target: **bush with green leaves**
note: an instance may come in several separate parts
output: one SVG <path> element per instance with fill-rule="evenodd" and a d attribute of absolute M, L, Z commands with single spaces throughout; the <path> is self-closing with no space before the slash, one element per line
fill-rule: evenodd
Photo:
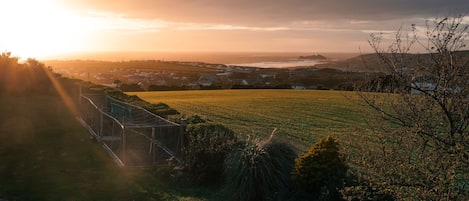
<path fill-rule="evenodd" d="M 219 184 L 223 181 L 223 166 L 226 155 L 232 150 L 233 146 L 237 141 L 237 139 L 233 131 L 223 125 L 217 124 L 209 124 L 203 123 L 201 124 L 190 125 L 187 129 L 186 136 L 186 144 L 184 150 L 186 169 L 189 176 L 190 180 L 196 184 L 210 185 Z"/>
<path fill-rule="evenodd" d="M 226 183 L 225 188 L 230 197 L 227 197 L 228 200 L 243 200 L 247 201 L 276 200 L 282 200 L 287 195 L 290 177 L 296 155 L 291 145 L 275 141 L 271 139 L 265 140 L 249 140 L 243 143 L 239 143 L 235 150 L 229 154 L 225 162 Z"/>
<path fill-rule="evenodd" d="M 196 124 L 205 123 L 208 121 L 204 119 L 200 116 L 196 114 L 193 115 L 187 119 L 187 123 L 192 124 Z"/>
<path fill-rule="evenodd" d="M 295 160 L 295 167 L 292 173 L 292 186 L 295 191 L 304 193 L 310 196 L 323 199 L 339 197 L 338 188 L 340 188 L 343 183 L 348 168 L 344 160 L 339 151 L 339 144 L 333 137 L 326 137 L 310 147 L 309 151 L 298 156 Z"/>
<path fill-rule="evenodd" d="M 376 187 L 372 187 L 369 183 L 365 182 L 361 182 L 355 185 L 344 187 L 341 191 L 342 196 L 344 200 L 351 200 L 356 201 L 354 200 L 379 201 L 393 201 L 398 200 L 391 190 L 389 189 L 381 189 Z"/>

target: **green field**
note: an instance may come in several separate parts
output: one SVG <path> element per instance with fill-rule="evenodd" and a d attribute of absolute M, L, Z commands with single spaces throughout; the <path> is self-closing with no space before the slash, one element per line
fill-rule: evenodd
<path fill-rule="evenodd" d="M 274 128 L 278 128 L 277 135 L 303 150 L 323 136 L 330 135 L 339 139 L 345 136 L 354 135 L 366 126 L 364 119 L 363 108 L 357 104 L 357 96 L 355 92 L 333 91 L 304 90 L 203 90 L 200 91 L 141 92 L 132 92 L 127 94 L 136 95 L 147 101 L 154 103 L 163 102 L 174 108 L 188 117 L 194 114 L 199 115 L 216 123 L 224 124 L 242 136 L 247 135 L 266 136 L 270 134 Z"/>

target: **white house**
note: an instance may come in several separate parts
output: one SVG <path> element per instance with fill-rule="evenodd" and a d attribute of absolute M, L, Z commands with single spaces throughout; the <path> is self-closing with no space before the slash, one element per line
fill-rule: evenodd
<path fill-rule="evenodd" d="M 435 84 L 430 82 L 415 82 L 411 84 L 411 94 L 417 95 L 419 94 L 423 94 L 424 92 L 433 93 L 433 92 L 435 89 Z"/>

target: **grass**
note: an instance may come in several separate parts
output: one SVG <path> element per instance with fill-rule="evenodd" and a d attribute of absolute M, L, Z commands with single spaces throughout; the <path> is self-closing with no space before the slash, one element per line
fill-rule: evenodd
<path fill-rule="evenodd" d="M 117 167 L 100 145 L 90 140 L 87 132 L 74 118 L 59 98 L 55 96 L 42 96 L 33 95 L 22 97 L 0 97 L 0 199 L 15 200 L 142 200 L 207 200 L 211 195 L 210 190 L 179 187 L 151 177 L 147 171 L 122 169 Z"/>
<path fill-rule="evenodd" d="M 270 134 L 274 128 L 278 128 L 277 135 L 294 145 L 301 150 L 305 150 L 319 139 L 327 135 L 331 135 L 340 140 L 342 137 L 356 134 L 366 126 L 361 106 L 356 104 L 358 98 L 354 92 L 306 90 L 210 90 L 208 91 L 183 91 L 161 92 L 131 92 L 127 94 L 136 95 L 147 101 L 154 103 L 163 102 L 187 116 L 197 114 L 214 122 L 223 124 L 241 135 L 249 135 L 266 136 Z"/>
<path fill-rule="evenodd" d="M 122 169 L 118 168 L 100 145 L 90 140 L 87 131 L 76 121 L 62 101 L 57 96 L 47 96 L 31 95 L 22 97 L 0 97 L 0 197 L 9 200 L 181 200 L 193 201 L 204 200 L 221 200 L 218 189 L 201 188 L 159 180 L 146 171 Z M 354 98 L 352 94 L 344 92 L 326 91 L 262 90 L 221 90 L 219 91 L 190 91 L 137 93 L 143 98 L 152 102 L 164 102 L 187 115 L 199 114 L 215 122 L 224 124 L 240 134 L 268 136 L 274 127 L 279 129 L 278 135 L 284 139 L 292 141 L 299 148 L 307 147 L 324 135 L 346 135 L 353 132 L 361 126 L 360 108 L 353 103 L 348 97 Z"/>
<path fill-rule="evenodd" d="M 34 97 L 4 98 L 0 100 L 2 119 L 0 128 L 2 137 L 0 152 L 1 163 L 0 168 L 1 179 L 0 184 L 0 193 L 13 200 L 72 200 L 113 199 L 127 196 L 125 177 L 114 177 L 119 174 L 119 170 L 115 168 L 113 163 L 100 147 L 90 141 L 86 133 L 67 111 L 69 110 L 54 97 L 43 96 L 39 97 Z"/>

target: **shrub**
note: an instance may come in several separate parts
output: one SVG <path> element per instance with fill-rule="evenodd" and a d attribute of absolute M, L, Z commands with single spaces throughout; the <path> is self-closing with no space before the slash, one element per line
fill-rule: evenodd
<path fill-rule="evenodd" d="M 120 85 L 119 89 L 120 89 L 125 92 L 144 91 L 144 90 L 139 84 L 135 83 L 129 84 L 124 83 Z"/>
<path fill-rule="evenodd" d="M 231 196 L 227 199 L 236 200 L 280 200 L 287 191 L 290 180 L 290 174 L 293 168 L 294 160 L 296 155 L 292 147 L 287 144 L 273 141 L 270 139 L 266 141 L 255 140 L 242 143 L 228 156 L 225 165 L 226 183 L 225 188 Z"/>
<path fill-rule="evenodd" d="M 346 187 L 340 191 L 345 200 L 357 200 L 378 201 L 393 201 L 398 200 L 393 194 L 393 192 L 389 189 L 381 189 L 374 187 L 372 187 L 368 184 L 364 183 L 356 185 L 347 187 Z"/>
<path fill-rule="evenodd" d="M 187 173 L 189 174 L 190 180 L 196 184 L 219 184 L 222 180 L 223 166 L 225 158 L 228 152 L 232 150 L 233 146 L 237 140 L 233 131 L 219 124 L 198 124 L 189 126 L 186 133 L 187 141 L 184 151 Z"/>
<path fill-rule="evenodd" d="M 331 137 L 326 137 L 310 147 L 309 151 L 298 156 L 295 160 L 295 168 L 292 174 L 292 184 L 294 190 L 308 194 L 313 197 L 322 197 L 323 199 L 326 197 L 332 198 L 333 197 L 337 198 L 339 195 L 337 188 L 341 186 L 345 177 L 348 168 L 345 163 L 343 158 L 339 152 L 339 144 Z"/>
<path fill-rule="evenodd" d="M 176 115 L 180 113 L 178 111 L 174 109 L 169 107 L 168 105 L 164 103 L 160 103 L 154 104 L 148 102 L 135 95 L 128 95 L 121 91 L 113 88 L 106 88 L 103 90 L 107 93 L 106 94 L 118 100 L 129 103 L 130 104 L 138 106 L 143 108 L 154 114 L 158 115 L 164 118 L 168 118 L 168 116 L 172 115 Z"/>
<path fill-rule="evenodd" d="M 207 121 L 203 119 L 203 118 L 196 114 L 192 115 L 189 119 L 188 117 L 187 123 L 191 124 L 195 124 L 206 123 Z"/>

